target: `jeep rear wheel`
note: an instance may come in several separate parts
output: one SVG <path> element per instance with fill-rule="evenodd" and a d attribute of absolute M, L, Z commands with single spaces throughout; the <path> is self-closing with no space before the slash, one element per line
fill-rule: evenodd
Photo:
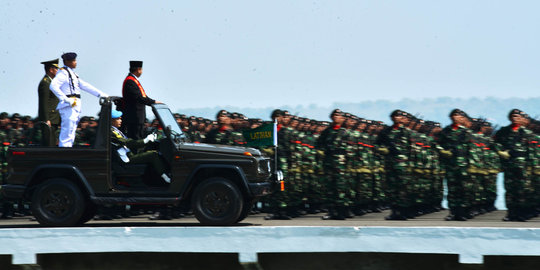
<path fill-rule="evenodd" d="M 81 220 L 86 208 L 86 201 L 77 185 L 66 179 L 57 178 L 48 180 L 38 187 L 33 194 L 32 201 L 32 212 L 37 221 L 41 224 L 47 226 L 71 226 L 75 225 Z"/>
<path fill-rule="evenodd" d="M 215 177 L 205 180 L 196 187 L 192 197 L 192 207 L 196 218 L 204 225 L 228 225 L 236 223 L 240 216 L 243 208 L 243 198 L 242 194 L 238 188 L 234 183 L 227 179 L 219 177 Z"/>

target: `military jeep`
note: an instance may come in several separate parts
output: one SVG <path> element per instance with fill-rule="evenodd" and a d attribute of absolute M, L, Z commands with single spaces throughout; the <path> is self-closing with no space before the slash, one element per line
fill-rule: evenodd
<path fill-rule="evenodd" d="M 274 172 L 270 159 L 254 148 L 192 143 L 179 127 L 167 105 L 163 104 L 152 104 L 152 110 L 161 128 L 159 139 L 151 145 L 152 150 L 157 151 L 167 167 L 172 182 L 167 183 L 147 164 L 133 164 L 122 162 L 111 143 L 111 110 L 119 97 L 100 98 L 101 110 L 95 143 L 87 147 L 62 148 L 50 145 L 45 146 L 12 147 L 8 148 L 8 176 L 1 190 L 4 196 L 9 199 L 29 201 L 33 215 L 40 224 L 47 226 L 72 226 L 82 224 L 92 219 L 98 207 L 116 205 L 136 205 L 162 207 L 186 207 L 192 210 L 196 218 L 204 225 L 228 225 L 237 223 L 245 218 L 258 198 L 272 192 L 277 183 L 282 180 L 280 174 Z"/>

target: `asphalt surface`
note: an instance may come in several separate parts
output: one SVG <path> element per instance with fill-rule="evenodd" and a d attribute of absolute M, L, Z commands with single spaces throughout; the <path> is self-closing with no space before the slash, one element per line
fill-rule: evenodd
<path fill-rule="evenodd" d="M 245 220 L 233 226 L 381 226 L 404 227 L 484 227 L 507 228 L 540 228 L 540 217 L 535 218 L 525 222 L 506 222 L 502 221 L 507 211 L 496 211 L 477 216 L 471 220 L 465 221 L 445 221 L 444 218 L 448 215 L 448 211 L 446 210 L 421 216 L 405 221 L 387 221 L 383 218 L 388 215 L 388 210 L 381 213 L 370 213 L 362 216 L 344 220 L 322 220 L 323 213 L 303 216 L 289 220 L 264 220 L 266 214 L 262 213 L 248 216 Z M 193 226 L 202 226 L 193 216 L 189 216 L 170 220 L 149 220 L 150 215 L 141 215 L 132 217 L 110 220 L 91 220 L 81 227 L 114 227 L 137 226 L 151 227 L 170 226 L 186 227 Z M 27 216 L 0 220 L 0 228 L 35 228 L 40 226 L 37 222 Z"/>

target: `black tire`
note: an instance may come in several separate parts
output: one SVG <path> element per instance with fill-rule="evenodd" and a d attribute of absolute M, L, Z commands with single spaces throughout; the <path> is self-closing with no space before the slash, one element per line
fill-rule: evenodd
<path fill-rule="evenodd" d="M 83 214 L 80 219 L 77 223 L 79 225 L 81 225 L 91 220 L 96 214 L 97 210 L 95 205 L 89 202 L 86 202 L 86 206 Z"/>
<path fill-rule="evenodd" d="M 83 195 L 77 185 L 66 179 L 58 178 L 54 178 L 46 181 L 35 190 L 32 197 L 32 212 L 37 221 L 41 224 L 47 226 L 72 226 L 78 224 L 85 212 L 86 206 L 86 201 Z"/>
<path fill-rule="evenodd" d="M 192 207 L 195 217 L 204 225 L 230 225 L 237 222 L 243 209 L 244 200 L 242 194 L 238 188 L 234 183 L 227 179 L 219 177 L 214 177 L 205 180 L 195 188 L 192 198 Z"/>
<path fill-rule="evenodd" d="M 241 222 L 243 220 L 248 216 L 252 209 L 254 205 L 254 202 L 250 201 L 245 201 L 241 213 L 237 221 L 237 222 Z"/>

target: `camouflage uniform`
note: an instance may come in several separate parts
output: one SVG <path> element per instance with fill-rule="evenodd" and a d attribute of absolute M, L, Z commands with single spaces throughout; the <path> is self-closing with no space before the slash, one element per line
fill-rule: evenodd
<path fill-rule="evenodd" d="M 394 125 L 383 130 L 379 136 L 377 144 L 387 149 L 388 153 L 385 159 L 385 167 L 387 186 L 387 194 L 389 198 L 389 202 L 392 209 L 392 214 L 388 219 L 406 219 L 407 213 L 412 204 L 411 199 L 411 169 L 412 165 L 410 160 L 412 131 L 401 125 Z"/>
<path fill-rule="evenodd" d="M 466 219 L 474 200 L 474 183 L 469 172 L 469 163 L 470 143 L 472 139 L 472 131 L 460 125 L 452 125 L 444 128 L 440 134 L 440 144 L 445 150 L 449 150 L 453 153 L 451 157 L 442 159 L 444 170 L 445 168 L 448 188 L 448 204 L 454 219 L 462 220 Z"/>
<path fill-rule="evenodd" d="M 525 221 L 530 208 L 536 207 L 537 204 L 533 180 L 538 178 L 533 176 L 535 171 L 539 168 L 536 153 L 531 151 L 531 148 L 536 149 L 538 144 L 537 137 L 528 129 L 522 126 L 516 125 L 510 125 L 500 129 L 495 136 L 495 141 L 501 145 L 503 150 L 509 151 L 509 158 L 503 161 L 504 177 L 506 193 L 506 203 L 508 210 L 508 219 L 513 220 Z"/>
<path fill-rule="evenodd" d="M 326 203 L 329 207 L 331 212 L 330 215 L 342 220 L 346 215 L 346 207 L 351 206 L 350 193 L 349 195 L 350 186 L 345 176 L 346 171 L 346 145 L 347 131 L 340 126 L 334 125 L 324 130 L 320 136 L 317 145 L 318 149 L 324 152 L 323 165 L 325 176 L 327 194 Z"/>

